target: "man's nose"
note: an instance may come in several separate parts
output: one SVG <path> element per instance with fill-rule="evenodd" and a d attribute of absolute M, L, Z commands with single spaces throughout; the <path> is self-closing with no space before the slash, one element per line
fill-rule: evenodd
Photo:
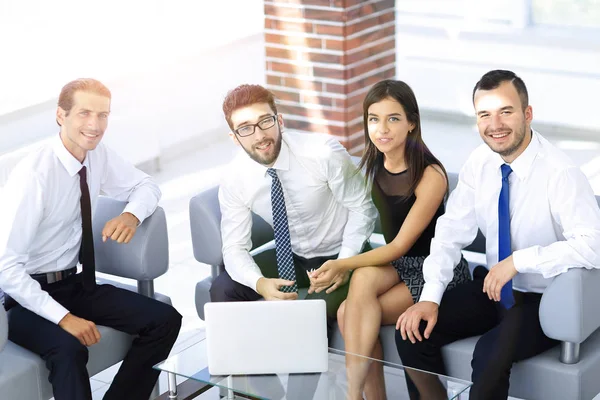
<path fill-rule="evenodd" d="M 254 134 L 255 136 L 255 141 L 258 142 L 263 141 L 266 136 L 266 135 L 265 131 L 264 131 L 257 126 L 256 125 Z"/>
<path fill-rule="evenodd" d="M 89 129 L 98 130 L 99 128 L 99 119 L 97 115 L 90 115 L 87 120 L 87 124 L 86 124 Z"/>
<path fill-rule="evenodd" d="M 496 114 L 498 115 L 493 115 L 491 116 L 490 127 L 493 130 L 495 130 L 503 126 L 503 124 L 500 118 L 500 115 Z"/>

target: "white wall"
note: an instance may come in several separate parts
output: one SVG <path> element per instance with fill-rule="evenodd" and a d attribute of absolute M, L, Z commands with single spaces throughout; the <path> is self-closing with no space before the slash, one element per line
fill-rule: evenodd
<path fill-rule="evenodd" d="M 501 2 L 465 0 L 397 0 L 397 77 L 412 85 L 423 110 L 468 116 L 473 116 L 471 97 L 472 87 L 484 73 L 492 69 L 510 69 L 522 77 L 528 88 L 535 122 L 560 127 L 569 134 L 585 136 L 590 139 L 600 140 L 600 115 L 597 111 L 596 94 L 600 92 L 600 32 L 582 32 L 560 29 L 552 30 L 525 24 L 526 12 L 522 8 L 529 2 L 522 0 L 508 0 Z"/>

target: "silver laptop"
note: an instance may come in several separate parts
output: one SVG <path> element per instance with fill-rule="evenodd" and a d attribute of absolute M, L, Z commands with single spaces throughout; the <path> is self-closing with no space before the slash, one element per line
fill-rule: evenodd
<path fill-rule="evenodd" d="M 328 370 L 328 347 L 325 300 L 296 300 L 292 301 L 266 301 L 205 303 L 206 341 L 209 374 L 216 375 L 268 374 L 291 373 L 307 373 L 324 372 Z"/>

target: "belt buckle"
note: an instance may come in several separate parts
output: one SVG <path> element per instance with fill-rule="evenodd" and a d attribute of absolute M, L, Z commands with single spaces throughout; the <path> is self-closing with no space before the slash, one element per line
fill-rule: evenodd
<path fill-rule="evenodd" d="M 64 270 L 48 273 L 46 275 L 46 280 L 47 284 L 50 284 L 58 282 L 66 278 L 72 274 L 68 274 L 68 272 L 72 269 L 66 269 L 68 270 Z"/>
<path fill-rule="evenodd" d="M 60 281 L 62 278 L 62 271 L 58 271 L 56 272 L 47 273 L 46 276 L 46 280 L 48 284 L 51 284 Z"/>

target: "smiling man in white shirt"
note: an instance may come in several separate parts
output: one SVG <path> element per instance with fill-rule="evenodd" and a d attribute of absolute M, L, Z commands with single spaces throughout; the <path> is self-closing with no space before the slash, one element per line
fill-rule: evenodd
<path fill-rule="evenodd" d="M 481 335 L 473 353 L 471 399 L 504 399 L 508 398 L 510 371 L 513 363 L 535 356 L 558 344 L 544 335 L 539 322 L 539 305 L 544 290 L 554 277 L 572 268 L 600 268 L 600 211 L 588 180 L 579 168 L 561 151 L 531 128 L 533 114 L 524 82 L 511 71 L 495 70 L 485 74 L 474 88 L 473 99 L 479 132 L 485 143 L 473 152 L 461 170 L 458 184 L 449 199 L 445 214 L 438 219 L 429 257 L 425 260 L 423 271 L 426 283 L 419 301 L 399 317 L 395 342 L 404 365 L 445 375 L 445 368 L 440 349 L 444 345 L 463 338 Z M 452 278 L 453 267 L 460 258 L 462 249 L 470 244 L 476 236 L 478 227 L 486 237 L 486 254 L 489 271 L 476 271 L 474 280 L 443 292 Z M 427 376 L 411 371 L 407 375 L 413 398 L 432 399 L 447 398 L 442 386 Z"/>
<path fill-rule="evenodd" d="M 6 308 L 11 310 L 9 318 L 9 339 L 45 359 L 55 400 L 83 400 L 92 398 L 87 368 L 88 348 L 102 339 L 95 323 L 138 335 L 104 398 L 108 399 L 147 400 L 158 377 L 152 366 L 166 358 L 177 337 L 181 324 L 181 315 L 170 306 L 130 291 L 111 285 L 96 285 L 91 215 L 100 193 L 129 202 L 122 214 L 107 222 L 102 232 L 104 241 L 111 240 L 127 244 L 135 234 L 137 226 L 155 211 L 161 195 L 160 190 L 150 177 L 123 160 L 100 142 L 107 127 L 110 111 L 111 93 L 103 84 L 93 79 L 78 79 L 64 86 L 59 97 L 56 119 L 61 131 L 51 143 L 31 153 L 14 168 L 4 188 L 0 203 L 0 285 L 7 295 Z M 82 264 L 82 273 L 77 273 L 78 259 Z"/>
<path fill-rule="evenodd" d="M 237 301 L 265 299 L 289 300 L 298 298 L 297 288 L 310 287 L 308 271 L 316 269 L 328 259 L 349 257 L 359 253 L 373 231 L 376 215 L 363 175 L 357 172 L 348 153 L 335 139 L 322 135 L 283 132 L 283 117 L 278 114 L 273 94 L 259 85 L 242 85 L 229 92 L 223 104 L 223 110 L 234 139 L 245 151 L 231 163 L 221 182 L 219 196 L 222 218 L 223 257 L 226 271 L 217 277 L 210 290 L 212 301 Z M 276 246 L 276 261 L 262 263 L 260 268 L 250 254 L 252 221 L 252 211 L 274 227 Z M 309 294 L 307 298 L 325 298 L 328 316 L 334 319 L 337 309 L 347 294 L 348 273 L 335 278 L 326 292 Z"/>

